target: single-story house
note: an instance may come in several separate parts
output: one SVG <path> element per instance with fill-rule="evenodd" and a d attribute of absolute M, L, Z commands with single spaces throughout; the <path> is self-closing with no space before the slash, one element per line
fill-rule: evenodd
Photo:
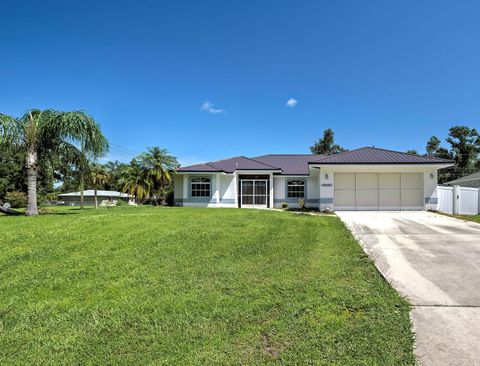
<path fill-rule="evenodd" d="M 119 200 L 124 200 L 122 201 L 128 202 L 133 199 L 133 196 L 123 192 L 113 191 L 97 190 L 97 201 L 100 206 L 103 203 L 104 206 L 107 202 L 115 203 Z M 60 200 L 64 202 L 67 205 L 72 206 L 76 206 L 80 205 L 81 191 L 61 194 L 58 195 Z M 83 192 L 85 205 L 95 205 L 95 190 L 84 190 Z"/>
<path fill-rule="evenodd" d="M 179 168 L 174 183 L 174 197 L 176 205 L 185 206 L 258 208 L 281 207 L 284 202 L 290 207 L 296 207 L 302 198 L 307 206 L 335 210 L 413 210 L 436 209 L 438 201 L 437 192 L 437 170 L 454 165 L 452 161 L 434 157 L 413 155 L 400 152 L 370 147 L 357 149 L 329 156 L 315 155 L 270 154 L 251 158 L 242 156 Z"/>
<path fill-rule="evenodd" d="M 466 187 L 480 188 L 480 172 L 478 172 L 473 174 L 456 179 L 445 183 L 445 185 L 455 186 L 456 185 Z"/>

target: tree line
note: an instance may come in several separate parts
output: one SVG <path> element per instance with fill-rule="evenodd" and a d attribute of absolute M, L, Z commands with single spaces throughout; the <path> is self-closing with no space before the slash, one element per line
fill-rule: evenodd
<path fill-rule="evenodd" d="M 452 180 L 471 174 L 480 170 L 480 134 L 476 129 L 463 125 L 458 125 L 450 128 L 444 142 L 448 143 L 448 147 L 442 146 L 442 141 L 436 136 L 432 136 L 426 143 L 425 152 L 421 155 L 441 158 L 454 161 L 455 165 L 449 168 L 443 169 L 439 172 L 439 183 L 443 183 Z M 334 136 L 334 132 L 330 127 L 324 130 L 322 138 L 314 142 L 310 149 L 313 154 L 332 155 L 348 150 L 335 143 Z M 405 152 L 415 155 L 420 155 L 418 151 L 412 149 Z"/>
<path fill-rule="evenodd" d="M 8 214 L 18 214 L 18 212 L 4 207 L 2 203 L 9 195 L 18 197 L 26 193 L 26 215 L 38 215 L 38 200 L 55 199 L 56 193 L 72 190 L 83 190 L 86 185 L 98 189 L 118 190 L 130 193 L 141 202 L 165 203 L 168 194 L 172 189 L 172 182 L 174 171 L 179 165 L 175 157 L 171 156 L 168 151 L 157 147 L 149 148 L 147 152 L 140 155 L 127 164 L 112 161 L 102 165 L 96 161 L 108 152 L 109 144 L 99 125 L 90 115 L 83 111 L 64 112 L 51 109 L 44 110 L 32 109 L 20 117 L 15 117 L 0 113 L 0 212 Z M 61 188 L 54 188 L 54 181 L 63 181 Z"/>
<path fill-rule="evenodd" d="M 64 111 L 32 109 L 19 118 L 0 113 L 0 213 L 15 214 L 19 213 L 3 207 L 2 202 L 6 198 L 20 200 L 22 196 L 26 196 L 26 215 L 38 215 L 38 200 L 54 200 L 57 193 L 79 190 L 83 191 L 86 187 L 94 188 L 97 207 L 96 190 L 114 190 L 129 193 L 140 203 L 167 204 L 173 200 L 173 176 L 179 165 L 178 160 L 165 149 L 154 147 L 136 157 L 128 164 L 115 161 L 99 164 L 97 160 L 108 152 L 109 144 L 99 125 L 90 115 L 83 111 Z M 437 136 L 433 136 L 427 141 L 424 155 L 454 160 L 455 166 L 440 171 L 439 176 L 440 183 L 467 175 L 480 170 L 480 136 L 477 129 L 462 125 L 450 127 L 445 141 L 449 147 L 442 146 L 442 142 Z M 333 130 L 329 128 L 324 131 L 323 136 L 309 148 L 313 154 L 333 155 L 348 150 L 335 143 Z M 62 181 L 61 187 L 54 188 L 55 181 Z M 414 150 L 410 150 L 406 153 L 419 154 Z"/>

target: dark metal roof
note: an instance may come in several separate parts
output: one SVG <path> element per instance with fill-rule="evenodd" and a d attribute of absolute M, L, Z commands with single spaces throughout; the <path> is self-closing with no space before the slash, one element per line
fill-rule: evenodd
<path fill-rule="evenodd" d="M 359 149 L 349 151 L 329 156 L 309 154 L 272 154 L 249 158 L 242 156 L 211 162 L 183 167 L 177 170 L 180 172 L 219 172 L 232 173 L 237 170 L 264 170 L 271 171 L 285 175 L 309 175 L 309 164 L 450 164 L 454 161 L 439 158 L 415 155 L 384 149 L 369 147 L 364 147 Z"/>
<path fill-rule="evenodd" d="M 237 170 L 267 170 L 276 171 L 280 170 L 280 168 L 266 164 L 256 160 L 242 156 L 211 162 L 189 166 L 178 169 L 179 172 L 219 172 L 232 173 Z"/>
<path fill-rule="evenodd" d="M 326 156 L 322 155 L 302 154 L 297 155 L 291 154 L 270 154 L 252 158 L 258 161 L 281 168 L 283 175 L 309 175 L 309 168 L 308 166 L 309 162 L 315 162 L 320 160 Z"/>
<path fill-rule="evenodd" d="M 317 164 L 450 164 L 454 161 L 433 157 L 416 155 L 395 151 L 371 147 L 364 147 L 358 149 L 344 152 L 326 157 L 316 162 L 311 161 L 310 163 Z"/>

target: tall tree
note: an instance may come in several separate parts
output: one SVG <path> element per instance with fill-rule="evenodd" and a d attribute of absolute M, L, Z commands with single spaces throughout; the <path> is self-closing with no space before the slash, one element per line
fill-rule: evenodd
<path fill-rule="evenodd" d="M 447 159 L 453 159 L 452 155 L 449 151 L 449 150 L 443 147 L 441 147 L 441 142 L 439 138 L 435 136 L 433 136 L 427 141 L 426 150 L 426 155 L 429 156 L 442 158 Z"/>
<path fill-rule="evenodd" d="M 92 117 L 82 111 L 65 112 L 61 111 L 32 109 L 18 119 L 4 114 L 0 114 L 0 143 L 7 142 L 13 144 L 26 152 L 27 190 L 28 199 L 26 215 L 38 215 L 37 200 L 37 182 L 39 170 L 42 161 L 51 161 L 58 159 L 66 164 L 75 163 L 84 163 L 89 157 L 94 158 L 100 156 L 108 150 L 108 143 L 99 126 Z M 84 152 L 76 146 L 83 142 Z"/>
<path fill-rule="evenodd" d="M 147 152 L 141 154 L 137 159 L 141 168 L 146 171 L 152 182 L 151 193 L 155 204 L 158 204 L 160 200 L 164 201 L 164 192 L 172 182 L 174 172 L 179 166 L 177 159 L 168 152 L 168 150 L 157 147 L 149 147 Z"/>
<path fill-rule="evenodd" d="M 89 180 L 91 184 L 92 184 L 94 188 L 94 192 L 95 208 L 98 209 L 98 198 L 97 194 L 98 190 L 98 187 L 104 185 L 109 179 L 109 175 L 104 166 L 100 165 L 102 164 L 93 163 L 90 167 L 89 172 Z"/>
<path fill-rule="evenodd" d="M 411 150 L 407 150 L 406 153 L 412 155 L 419 155 L 417 150 L 413 149 L 409 149 Z"/>
<path fill-rule="evenodd" d="M 109 180 L 104 184 L 104 189 L 109 190 L 121 191 L 123 189 L 119 183 L 121 177 L 122 171 L 129 165 L 118 161 L 110 161 L 106 163 L 105 162 L 104 166 L 109 176 Z"/>
<path fill-rule="evenodd" d="M 141 167 L 136 159 L 133 159 L 129 165 L 122 170 L 121 177 L 118 183 L 122 186 L 122 190 L 134 196 L 137 202 L 143 202 L 150 197 L 151 192 L 154 184 L 148 172 Z"/>
<path fill-rule="evenodd" d="M 432 136 L 428 141 L 426 147 L 426 152 L 427 156 L 435 156 L 436 153 L 440 147 L 441 141 L 436 136 Z"/>
<path fill-rule="evenodd" d="M 315 142 L 313 146 L 310 147 L 311 152 L 314 154 L 327 155 L 331 155 L 346 151 L 348 151 L 334 142 L 334 131 L 330 128 L 324 130 L 322 138 Z"/>
<path fill-rule="evenodd" d="M 0 200 L 4 198 L 7 192 L 12 191 L 25 191 L 25 185 L 24 168 L 25 156 L 24 152 L 14 148 L 5 144 L 6 145 L 0 145 Z"/>
<path fill-rule="evenodd" d="M 480 136 L 478 132 L 475 128 L 470 129 L 468 126 L 459 125 L 450 128 L 448 137 L 446 140 L 450 145 L 457 168 L 457 176 L 465 175 L 473 172 L 480 153 Z"/>

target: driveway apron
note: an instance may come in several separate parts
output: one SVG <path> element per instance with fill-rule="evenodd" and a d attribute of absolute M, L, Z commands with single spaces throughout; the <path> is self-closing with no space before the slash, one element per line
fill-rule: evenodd
<path fill-rule="evenodd" d="M 475 223 L 427 212 L 396 212 L 347 211 L 336 213 L 358 240 L 384 276 L 402 295 L 406 296 L 412 305 L 411 317 L 416 338 L 416 347 L 415 352 L 421 365 L 480 365 L 480 224 Z"/>

